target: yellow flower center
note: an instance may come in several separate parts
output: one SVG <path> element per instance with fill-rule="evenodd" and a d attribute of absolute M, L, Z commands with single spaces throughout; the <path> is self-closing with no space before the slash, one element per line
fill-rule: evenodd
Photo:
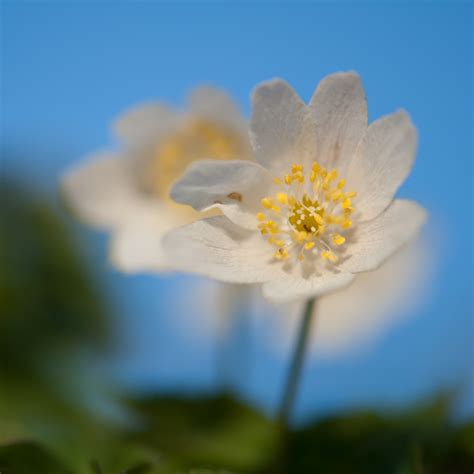
<path fill-rule="evenodd" d="M 298 164 L 293 165 L 290 173 L 281 178 L 275 178 L 275 184 L 282 187 L 282 190 L 271 196 L 263 198 L 261 203 L 265 211 L 257 213 L 258 227 L 269 244 L 276 247 L 274 257 L 278 260 L 286 260 L 292 256 L 296 257 L 300 260 L 317 256 L 333 264 L 339 260 L 338 254 L 345 247 L 347 230 L 352 226 L 351 216 L 355 210 L 352 201 L 357 193 L 344 191 L 345 179 L 338 179 L 338 173 L 337 169 L 327 170 L 314 161 L 309 174 L 305 174 L 303 166 Z"/>
<path fill-rule="evenodd" d="M 218 159 L 223 160 L 247 158 L 249 153 L 246 144 L 238 133 L 217 123 L 204 119 L 194 119 L 186 122 L 173 133 L 161 140 L 155 152 L 154 158 L 151 163 L 150 175 L 151 185 L 153 192 L 163 198 L 168 199 L 169 190 L 174 181 L 179 178 L 190 163 L 200 159 Z"/>

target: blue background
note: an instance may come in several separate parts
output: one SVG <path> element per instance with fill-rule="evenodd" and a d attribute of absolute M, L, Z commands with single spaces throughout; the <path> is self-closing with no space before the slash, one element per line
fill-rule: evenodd
<path fill-rule="evenodd" d="M 370 121 L 401 106 L 409 111 L 420 131 L 419 160 L 400 194 L 421 202 L 431 213 L 430 229 L 441 238 L 438 267 L 430 300 L 417 315 L 383 334 L 369 350 L 328 360 L 315 360 L 307 364 L 298 410 L 299 415 L 375 403 L 385 406 L 401 405 L 428 395 L 441 388 L 467 383 L 470 388 L 458 406 L 461 413 L 474 412 L 473 374 L 472 277 L 472 8 L 469 4 L 338 5 L 318 4 L 173 4 L 140 2 L 31 3 L 3 1 L 2 23 L 2 166 L 31 185 L 55 196 L 59 174 L 81 156 L 112 143 L 107 127 L 111 120 L 130 105 L 153 98 L 181 104 L 187 91 L 198 83 L 211 82 L 229 91 L 249 114 L 249 92 L 260 81 L 277 76 L 287 79 L 306 100 L 319 80 L 330 72 L 355 69 L 362 75 L 368 98 Z M 116 312 L 120 349 L 105 366 L 130 384 L 142 388 L 211 390 L 215 387 L 214 346 L 194 340 L 181 331 L 187 320 L 181 309 L 173 309 L 187 281 L 186 277 L 126 277 L 115 272 L 106 265 L 106 237 L 72 223 L 84 236 L 82 253 L 95 266 L 98 277 Z M 277 401 L 285 369 L 284 359 L 265 349 L 258 333 L 251 333 L 247 354 L 252 366 L 239 388 L 241 394 L 271 411 Z"/>

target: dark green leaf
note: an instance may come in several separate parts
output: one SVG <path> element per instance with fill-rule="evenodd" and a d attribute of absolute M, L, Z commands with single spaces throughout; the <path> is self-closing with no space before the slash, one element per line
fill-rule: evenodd
<path fill-rule="evenodd" d="M 137 400 L 131 404 L 142 417 L 143 427 L 130 435 L 130 439 L 177 459 L 183 468 L 191 469 L 197 466 L 205 466 L 210 469 L 226 469 L 247 472 L 255 471 L 267 463 L 274 453 L 276 442 L 276 432 L 274 424 L 261 414 L 226 395 L 218 397 L 198 400 L 166 397 L 160 397 Z"/>
<path fill-rule="evenodd" d="M 37 444 L 32 442 L 23 442 L 19 443 L 0 446 L 0 472 L 3 474 L 71 474 L 49 451 Z"/>

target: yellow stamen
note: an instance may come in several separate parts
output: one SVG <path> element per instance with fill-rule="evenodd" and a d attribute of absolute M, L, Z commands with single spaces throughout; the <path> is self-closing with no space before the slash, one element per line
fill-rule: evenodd
<path fill-rule="evenodd" d="M 338 259 L 336 255 L 332 252 L 328 250 L 326 250 L 320 253 L 323 259 L 330 261 L 333 263 L 336 263 Z"/>
<path fill-rule="evenodd" d="M 334 244 L 339 245 L 337 246 L 344 244 L 346 240 L 342 235 L 338 234 L 334 234 L 332 237 Z"/>
<path fill-rule="evenodd" d="M 350 198 L 346 198 L 343 202 L 342 204 L 342 208 L 345 209 L 351 209 L 351 202 Z"/>
<path fill-rule="evenodd" d="M 338 247 L 346 243 L 348 238 L 344 231 L 352 226 L 351 216 L 354 211 L 352 199 L 356 196 L 356 192 L 343 192 L 346 184 L 345 179 L 338 179 L 338 170 L 322 168 L 318 163 L 312 163 L 310 170 L 306 176 L 302 164 L 295 163 L 291 168 L 290 173 L 281 178 L 276 178 L 275 183 L 279 184 L 283 181 L 288 187 L 285 192 L 278 192 L 273 196 L 268 196 L 262 199 L 261 203 L 264 208 L 273 211 L 273 220 L 268 220 L 264 213 L 257 214 L 257 218 L 260 223 L 259 227 L 269 244 L 279 248 L 274 255 L 276 259 L 282 260 L 287 259 L 290 255 L 295 259 L 304 260 L 305 251 L 318 250 L 318 254 L 324 260 L 334 263 L 338 261 Z M 301 189 L 300 185 L 308 178 L 312 185 L 307 188 Z"/>
<path fill-rule="evenodd" d="M 345 179 L 342 179 L 338 182 L 337 187 L 341 190 L 345 187 L 346 181 Z"/>
<path fill-rule="evenodd" d="M 288 251 L 284 248 L 280 248 L 275 252 L 274 257 L 277 259 L 283 260 L 288 258 Z"/>
<path fill-rule="evenodd" d="M 280 192 L 278 193 L 277 194 L 277 198 L 278 202 L 284 205 L 286 205 L 288 202 L 288 195 L 284 193 Z"/>

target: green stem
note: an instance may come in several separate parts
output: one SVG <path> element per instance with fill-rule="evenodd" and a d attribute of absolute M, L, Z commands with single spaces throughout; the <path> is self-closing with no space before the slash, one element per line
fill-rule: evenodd
<path fill-rule="evenodd" d="M 304 308 L 300 327 L 295 347 L 293 354 L 286 384 L 278 415 L 278 420 L 281 425 L 286 428 L 288 426 L 296 396 L 305 355 L 315 303 L 315 298 L 308 300 Z"/>

